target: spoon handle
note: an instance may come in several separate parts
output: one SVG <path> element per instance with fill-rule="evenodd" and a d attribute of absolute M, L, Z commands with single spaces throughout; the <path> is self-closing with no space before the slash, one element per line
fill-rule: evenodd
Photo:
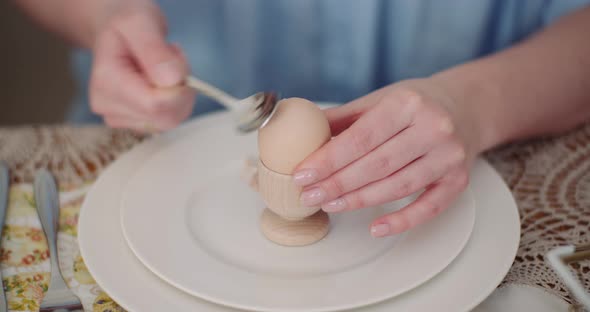
<path fill-rule="evenodd" d="M 239 100 L 219 89 L 193 76 L 188 76 L 185 81 L 186 85 L 199 91 L 209 97 L 214 99 L 227 108 L 227 109 L 234 110 L 236 109 L 236 104 Z"/>

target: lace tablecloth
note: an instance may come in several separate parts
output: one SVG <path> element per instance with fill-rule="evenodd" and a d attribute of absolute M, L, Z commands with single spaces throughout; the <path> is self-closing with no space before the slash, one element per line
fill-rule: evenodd
<path fill-rule="evenodd" d="M 119 155 L 141 141 L 142 137 L 128 132 L 112 130 L 101 127 L 24 127 L 0 129 L 0 159 L 7 161 L 11 168 L 13 184 L 10 195 L 10 203 L 3 235 L 0 256 L 3 279 L 11 311 L 37 311 L 49 277 L 48 249 L 36 213 L 31 185 L 36 169 L 43 167 L 51 170 L 60 182 L 61 211 L 59 241 L 60 265 L 69 285 L 81 298 L 86 311 L 123 311 L 96 284 L 86 269 L 77 245 L 77 223 L 79 211 L 85 193 L 103 169 Z M 544 255 L 553 247 L 565 244 L 580 244 L 590 242 L 590 124 L 562 136 L 511 145 L 484 155 L 501 174 L 513 192 L 519 207 L 522 225 L 522 235 L 517 257 L 502 285 L 517 284 L 538 287 L 569 302 L 572 300 L 567 289 L 544 261 Z M 590 290 L 590 260 L 571 265 Z"/>

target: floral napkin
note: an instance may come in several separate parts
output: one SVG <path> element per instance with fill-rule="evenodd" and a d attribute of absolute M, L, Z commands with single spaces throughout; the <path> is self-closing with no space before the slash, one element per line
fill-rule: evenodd
<path fill-rule="evenodd" d="M 40 303 L 47 288 L 50 277 L 49 251 L 47 244 L 35 206 L 33 188 L 31 184 L 16 184 L 11 186 L 9 197 L 9 202 L 5 225 L 3 229 L 0 253 L 1 267 L 3 282 L 8 304 L 9 311 L 38 311 Z M 91 183 L 87 183 L 74 188 L 60 187 L 60 194 L 61 210 L 59 224 L 58 244 L 59 264 L 63 275 L 68 285 L 80 299 L 86 311 L 107 311 L 116 312 L 125 310 L 120 307 L 102 291 L 89 273 L 81 257 L 77 240 L 77 232 L 78 218 L 83 199 Z"/>

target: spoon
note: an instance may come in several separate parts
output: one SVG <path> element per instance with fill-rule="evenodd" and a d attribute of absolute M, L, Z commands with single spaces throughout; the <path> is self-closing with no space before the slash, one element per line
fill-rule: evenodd
<path fill-rule="evenodd" d="M 237 130 L 243 133 L 247 133 L 258 129 L 264 127 L 275 111 L 278 100 L 276 95 L 271 92 L 260 92 L 243 99 L 238 99 L 211 85 L 193 76 L 188 76 L 185 81 L 186 85 L 217 101 L 231 111 L 237 114 Z"/>

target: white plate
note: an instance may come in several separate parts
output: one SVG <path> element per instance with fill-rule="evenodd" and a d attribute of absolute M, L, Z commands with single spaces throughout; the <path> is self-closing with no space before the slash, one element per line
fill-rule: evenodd
<path fill-rule="evenodd" d="M 226 117 L 215 115 L 188 124 L 177 130 L 141 144 L 120 158 L 101 174 L 84 201 L 79 220 L 79 242 L 82 255 L 89 270 L 97 282 L 112 298 L 129 311 L 195 311 L 230 312 L 234 309 L 213 304 L 182 292 L 159 278 L 146 268 L 135 256 L 127 245 L 120 226 L 120 212 L 119 203 L 128 178 L 153 154 L 187 134 L 205 130 Z M 445 270 L 421 286 L 392 299 L 360 309 L 366 312 L 407 311 L 423 312 L 438 311 L 468 311 L 484 300 L 499 284 L 512 264 L 518 245 L 520 233 L 518 212 L 511 194 L 498 174 L 484 160 L 478 160 L 472 171 L 470 186 L 477 205 L 476 222 L 471 238 L 462 252 Z"/>
<path fill-rule="evenodd" d="M 316 244 L 296 248 L 279 246 L 269 241 L 260 233 L 259 220 L 264 204 L 258 194 L 250 189 L 240 176 L 246 157 L 256 154 L 256 135 L 239 135 L 232 131 L 231 119 L 227 116 L 205 131 L 196 131 L 177 140 L 151 157 L 129 181 L 124 191 L 121 216 L 124 236 L 137 257 L 153 272 L 167 282 L 188 293 L 222 305 L 256 311 L 286 311 L 311 312 L 344 310 L 375 303 L 407 291 L 426 281 L 444 269 L 463 249 L 472 231 L 475 218 L 475 204 L 469 191 L 464 192 L 453 206 L 432 221 L 409 232 L 405 235 L 380 239 L 373 239 L 367 229 L 371 221 L 389 211 L 403 207 L 409 200 L 396 202 L 387 206 L 331 215 L 331 232 Z"/>

